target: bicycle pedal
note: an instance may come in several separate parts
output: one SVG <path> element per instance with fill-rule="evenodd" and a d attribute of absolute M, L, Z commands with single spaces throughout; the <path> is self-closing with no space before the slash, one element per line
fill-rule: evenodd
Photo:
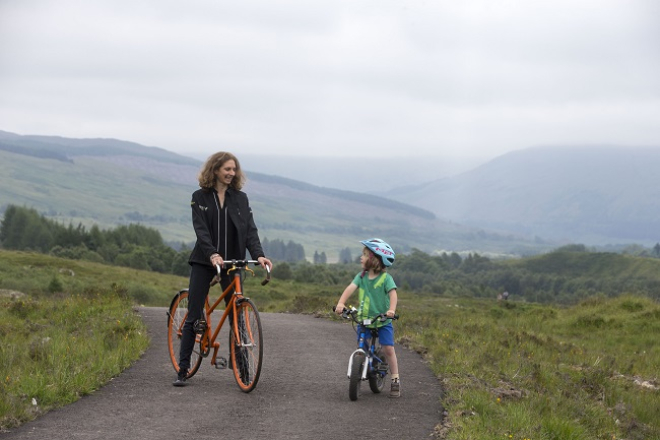
<path fill-rule="evenodd" d="M 228 364 L 227 359 L 223 358 L 225 357 L 221 357 L 216 361 L 215 368 L 218 369 L 226 369 Z"/>
<path fill-rule="evenodd" d="M 389 366 L 387 363 L 382 363 L 377 366 L 377 371 L 383 373 L 387 373 Z"/>
<path fill-rule="evenodd" d="M 204 320 L 196 320 L 193 326 L 194 332 L 199 335 L 200 335 L 204 334 L 207 328 L 207 322 Z"/>

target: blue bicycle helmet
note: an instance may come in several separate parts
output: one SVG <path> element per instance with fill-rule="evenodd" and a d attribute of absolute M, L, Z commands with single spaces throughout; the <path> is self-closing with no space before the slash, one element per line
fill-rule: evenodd
<path fill-rule="evenodd" d="M 359 242 L 369 249 L 376 255 L 378 256 L 382 263 L 386 267 L 391 267 L 395 259 L 395 252 L 389 244 L 382 240 L 378 238 L 371 238 L 373 239 L 364 240 Z"/>

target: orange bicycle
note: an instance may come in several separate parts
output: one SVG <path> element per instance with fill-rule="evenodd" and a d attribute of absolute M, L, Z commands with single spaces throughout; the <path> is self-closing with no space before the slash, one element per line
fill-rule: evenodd
<path fill-rule="evenodd" d="M 207 295 L 203 317 L 195 325 L 196 339 L 187 378 L 191 377 L 198 371 L 203 359 L 208 356 L 213 348 L 211 363 L 218 369 L 227 368 L 227 360 L 217 355 L 221 344 L 216 340 L 228 316 L 232 316 L 229 334 L 229 352 L 231 364 L 235 379 L 241 390 L 247 393 L 253 390 L 257 384 L 261 372 L 263 349 L 262 326 L 257 308 L 251 300 L 243 295 L 243 279 L 246 271 L 254 275 L 254 271 L 249 268 L 249 264 L 260 264 L 255 260 L 230 260 L 224 262 L 233 278 L 231 283 L 212 305 Z M 188 288 L 175 295 L 168 311 L 168 344 L 169 352 L 175 371 L 179 371 L 178 359 L 183 328 L 188 312 Z M 214 331 L 211 322 L 211 314 L 227 295 L 231 296 Z M 220 266 L 216 266 L 218 273 L 211 283 L 211 287 L 219 282 Z M 260 283 L 265 286 L 270 280 L 270 269 L 267 268 L 266 278 Z"/>

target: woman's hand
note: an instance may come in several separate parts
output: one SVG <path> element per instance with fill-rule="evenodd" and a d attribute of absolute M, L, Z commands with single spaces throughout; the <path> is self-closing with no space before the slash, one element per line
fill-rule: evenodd
<path fill-rule="evenodd" d="M 213 254 L 210 258 L 211 263 L 214 267 L 218 265 L 219 265 L 221 268 L 224 263 L 224 261 L 222 257 L 219 254 L 215 253 L 217 254 Z"/>
<path fill-rule="evenodd" d="M 265 269 L 268 268 L 269 271 L 272 270 L 272 263 L 268 258 L 264 257 L 260 257 L 256 260 L 258 260 L 261 266 L 261 267 Z"/>

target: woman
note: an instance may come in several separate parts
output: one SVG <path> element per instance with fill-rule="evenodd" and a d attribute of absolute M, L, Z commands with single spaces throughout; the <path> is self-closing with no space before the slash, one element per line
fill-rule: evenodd
<path fill-rule="evenodd" d="M 189 259 L 191 270 L 189 286 L 189 295 L 188 316 L 184 324 L 180 349 L 179 370 L 174 386 L 185 386 L 191 357 L 195 341 L 194 324 L 202 315 L 211 280 L 217 274 L 216 265 L 222 265 L 224 260 L 245 259 L 247 249 L 252 259 L 257 259 L 262 267 L 272 268 L 272 263 L 264 255 L 247 196 L 241 189 L 246 180 L 238 160 L 233 154 L 226 152 L 218 152 L 209 157 L 198 175 L 200 189 L 193 193 L 191 202 L 193 226 L 196 234 L 196 242 Z M 221 285 L 223 290 L 232 282 L 224 267 L 221 273 Z"/>

